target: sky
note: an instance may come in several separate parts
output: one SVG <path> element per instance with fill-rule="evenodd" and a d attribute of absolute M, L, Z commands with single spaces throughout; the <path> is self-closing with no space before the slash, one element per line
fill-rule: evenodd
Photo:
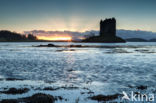
<path fill-rule="evenodd" d="M 117 29 L 136 30 L 140 30 L 156 32 L 156 0 L 0 0 L 0 30 L 9 30 L 19 32 L 21 33 L 25 31 L 37 30 L 54 31 L 65 31 L 63 30 L 72 31 L 77 31 L 82 32 L 90 30 L 98 30 L 99 28 L 99 21 L 106 18 L 115 17 L 117 21 Z"/>

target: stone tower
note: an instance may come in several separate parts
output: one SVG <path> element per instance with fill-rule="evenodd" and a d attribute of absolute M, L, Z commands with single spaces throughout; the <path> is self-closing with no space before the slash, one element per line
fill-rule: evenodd
<path fill-rule="evenodd" d="M 114 18 L 109 18 L 111 19 L 106 19 L 103 21 L 102 19 L 100 22 L 100 36 L 103 37 L 116 37 L 116 19 Z"/>
<path fill-rule="evenodd" d="M 108 18 L 110 19 L 101 20 L 100 23 L 100 33 L 99 31 L 100 35 L 98 36 L 94 36 L 87 38 L 81 42 L 91 42 L 106 43 L 125 43 L 126 41 L 120 37 L 117 37 L 116 34 L 116 19 L 114 18 Z"/>

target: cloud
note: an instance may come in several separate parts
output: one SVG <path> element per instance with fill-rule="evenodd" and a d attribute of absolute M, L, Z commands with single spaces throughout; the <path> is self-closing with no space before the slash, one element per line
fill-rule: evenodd
<path fill-rule="evenodd" d="M 88 37 L 94 35 L 99 35 L 99 31 L 93 30 L 82 32 L 74 31 L 76 32 L 72 31 L 51 31 L 37 30 L 33 30 L 31 31 L 24 31 L 25 34 L 29 34 L 29 33 L 33 34 L 37 36 L 45 36 L 50 37 L 55 36 L 53 37 L 60 36 L 68 36 L 72 37 L 73 40 L 77 40 Z M 148 40 L 151 39 L 156 38 L 156 34 L 155 32 L 145 31 L 128 30 L 125 30 L 119 29 L 121 30 L 117 30 L 117 36 L 124 38 L 122 39 L 133 38 L 140 38 Z"/>
<path fill-rule="evenodd" d="M 77 40 L 85 38 L 86 36 L 90 36 L 91 34 L 96 33 L 98 36 L 98 31 L 90 31 L 82 32 L 78 32 L 74 31 L 76 32 L 72 31 L 51 31 L 37 30 L 34 30 L 30 31 L 24 31 L 24 34 L 32 34 L 36 36 L 40 36 L 53 37 L 57 37 L 55 36 L 59 37 L 62 36 L 63 37 L 67 37 L 68 36 L 72 38 L 73 40 Z"/>

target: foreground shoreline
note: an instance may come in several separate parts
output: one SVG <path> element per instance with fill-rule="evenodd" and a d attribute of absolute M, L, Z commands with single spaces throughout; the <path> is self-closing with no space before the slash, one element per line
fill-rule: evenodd
<path fill-rule="evenodd" d="M 42 103 L 66 103 L 90 103 L 109 102 L 130 102 L 122 101 L 121 99 L 123 95 L 121 91 L 121 93 L 117 93 L 103 94 L 96 93 L 96 91 L 89 89 L 91 88 L 85 87 L 79 87 L 71 85 L 72 86 L 63 85 L 65 86 L 57 86 L 59 87 L 54 86 L 55 84 L 56 83 L 49 82 L 49 83 L 38 81 L 38 82 L 27 80 L 18 79 L 14 78 L 10 78 L 2 79 L 1 77 L 0 81 L 3 86 L 0 86 L 0 103 Z M 139 86 L 134 86 L 128 85 L 127 88 L 123 88 L 123 90 L 128 91 L 134 90 L 136 91 L 135 94 L 138 95 L 141 93 L 146 93 L 146 92 L 149 88 L 149 87 L 141 85 Z M 15 83 L 17 83 L 17 84 L 13 86 L 11 85 Z M 31 84 L 27 84 L 28 82 L 33 83 Z M 156 90 L 151 91 L 154 93 L 155 91 Z M 137 92 L 137 91 L 141 91 L 142 92 Z"/>

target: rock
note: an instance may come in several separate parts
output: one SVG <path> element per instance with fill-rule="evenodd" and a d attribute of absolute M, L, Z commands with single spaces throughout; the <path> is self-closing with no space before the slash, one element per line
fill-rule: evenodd
<path fill-rule="evenodd" d="M 2 100 L 0 103 L 20 103 L 16 100 L 14 99 L 10 99 L 8 100 L 7 98 L 6 100 Z"/>
<path fill-rule="evenodd" d="M 52 44 L 48 44 L 48 47 L 54 47 L 56 45 Z"/>
<path fill-rule="evenodd" d="M 12 78 L 6 78 L 7 81 L 18 81 L 16 80 L 22 81 L 24 79 Z"/>
<path fill-rule="evenodd" d="M 3 81 L 4 79 L 5 78 L 0 78 L 0 81 Z"/>
<path fill-rule="evenodd" d="M 60 87 L 67 90 L 69 90 L 79 89 L 79 87 L 76 87 L 73 86 L 69 87 Z"/>
<path fill-rule="evenodd" d="M 137 89 L 143 90 L 147 89 L 147 86 L 140 85 L 142 86 L 138 86 Z"/>
<path fill-rule="evenodd" d="M 52 44 L 47 44 L 49 45 L 44 45 L 32 46 L 35 47 L 58 47 L 56 45 Z"/>
<path fill-rule="evenodd" d="M 58 88 L 46 87 L 42 90 L 53 91 L 60 89 Z"/>
<path fill-rule="evenodd" d="M 69 69 L 66 71 L 70 72 L 75 71 L 73 69 Z"/>
<path fill-rule="evenodd" d="M 69 47 L 82 47 L 82 45 L 69 45 Z"/>
<path fill-rule="evenodd" d="M 24 101 L 27 103 L 54 103 L 55 99 L 53 96 L 45 94 L 39 93 L 38 94 L 34 94 L 33 96 L 26 98 L 24 98 Z"/>
<path fill-rule="evenodd" d="M 74 49 L 62 49 L 60 50 L 56 50 L 56 52 L 60 52 L 69 51 L 77 51 Z"/>
<path fill-rule="evenodd" d="M 57 95 L 56 100 L 62 100 L 64 99 L 60 96 L 58 96 Z"/>
<path fill-rule="evenodd" d="M 100 95 L 89 97 L 90 99 L 100 101 L 108 101 L 117 99 L 119 96 L 119 94 L 109 95 L 101 95 L 100 93 Z"/>
<path fill-rule="evenodd" d="M 54 103 L 56 99 L 52 96 L 47 94 L 46 94 L 39 93 L 35 94 L 30 97 L 25 98 L 13 99 L 6 99 L 1 101 L 0 103 Z M 60 97 L 59 97 L 59 98 L 63 99 Z"/>
<path fill-rule="evenodd" d="M 30 90 L 27 88 L 18 89 L 14 88 L 10 88 L 9 90 L 5 91 L 0 91 L 0 93 L 9 94 L 14 94 L 12 95 L 18 94 L 22 94 L 28 92 Z"/>
<path fill-rule="evenodd" d="M 90 94 L 94 94 L 94 92 L 90 91 L 86 93 Z"/>

